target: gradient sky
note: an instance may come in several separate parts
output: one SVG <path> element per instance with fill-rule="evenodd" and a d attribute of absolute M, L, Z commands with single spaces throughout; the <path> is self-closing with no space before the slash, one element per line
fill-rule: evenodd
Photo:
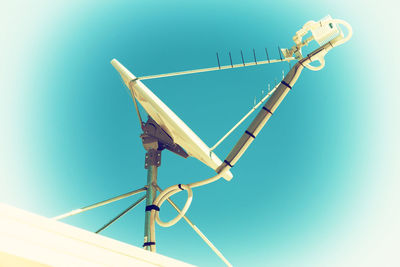
<path fill-rule="evenodd" d="M 249 62 L 254 48 L 260 60 L 265 59 L 264 48 L 269 48 L 271 58 L 279 58 L 277 47 L 292 47 L 292 36 L 309 20 L 318 20 L 327 15 L 348 21 L 353 26 L 354 36 L 348 43 L 332 50 L 326 57 L 326 67 L 318 73 L 305 69 L 295 86 L 247 152 L 232 170 L 234 177 L 229 183 L 224 180 L 194 190 L 194 200 L 187 215 L 235 266 L 400 266 L 397 253 L 400 246 L 399 185 L 400 170 L 399 83 L 398 53 L 397 2 L 388 0 L 373 4 L 362 1 L 337 1 L 333 4 L 323 1 L 224 1 L 85 1 L 4 1 L 0 3 L 1 47 L 0 83 L 0 201 L 44 216 L 51 217 L 141 187 L 145 184 L 144 151 L 139 138 L 140 131 L 131 99 L 119 75 L 109 63 L 115 57 L 137 76 L 216 66 L 215 52 L 219 53 L 222 64 L 229 64 L 228 51 L 232 52 L 234 63 L 240 63 L 240 48 Z M 260 100 L 262 90 L 275 83 L 290 66 L 286 63 L 145 81 L 146 85 L 192 128 L 210 147 L 251 108 L 255 97 Z M 157 249 L 159 253 L 201 266 L 224 266 L 221 262 L 185 222 L 181 222 L 170 228 L 157 227 Z M 165 150 L 159 172 L 159 185 L 164 188 L 177 183 L 189 183 L 212 176 L 214 172 L 194 158 L 183 159 Z M 101 234 L 138 246 L 143 243 L 144 203 Z M 93 232 L 139 197 L 133 197 L 63 220 L 65 222 Z M 223 160 L 250 121 L 244 125 L 215 151 Z M 165 220 L 176 214 L 165 204 L 160 216 Z M 186 192 L 173 197 L 182 207 L 186 197 Z"/>

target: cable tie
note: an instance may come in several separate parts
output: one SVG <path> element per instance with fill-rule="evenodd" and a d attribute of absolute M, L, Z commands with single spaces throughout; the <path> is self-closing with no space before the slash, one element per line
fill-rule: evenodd
<path fill-rule="evenodd" d="M 292 89 L 292 87 L 287 83 L 283 80 L 282 79 L 281 83 L 290 89 Z"/>
<path fill-rule="evenodd" d="M 226 160 L 224 160 L 224 164 L 225 163 L 232 168 L 233 166 L 230 164 L 231 163 Z"/>
<path fill-rule="evenodd" d="M 254 140 L 256 138 L 253 134 L 246 130 L 245 133 L 252 137 Z"/>
<path fill-rule="evenodd" d="M 149 205 L 148 206 L 147 205 L 145 209 L 146 213 L 148 211 L 154 210 L 158 211 L 161 209 L 156 205 Z"/>
<path fill-rule="evenodd" d="M 155 242 L 145 242 L 143 245 L 143 247 L 152 246 L 150 245 L 155 245 Z"/>
<path fill-rule="evenodd" d="M 264 106 L 261 108 L 263 109 L 272 115 L 274 114 L 269 110 L 269 109 Z"/>
<path fill-rule="evenodd" d="M 182 190 L 186 190 L 180 186 L 182 186 L 182 184 L 178 184 L 178 187 Z"/>

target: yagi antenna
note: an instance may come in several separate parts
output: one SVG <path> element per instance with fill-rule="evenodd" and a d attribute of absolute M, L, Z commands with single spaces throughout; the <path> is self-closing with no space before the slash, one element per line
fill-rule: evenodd
<path fill-rule="evenodd" d="M 268 64 L 281 62 L 284 61 L 289 62 L 295 60 L 294 56 L 283 59 L 282 58 L 278 59 L 274 59 L 270 60 L 268 54 L 267 60 L 257 61 L 254 48 L 253 50 L 254 62 L 245 62 L 242 51 L 241 49 L 242 64 L 233 64 L 232 61 L 231 54 L 229 51 L 230 61 L 231 65 L 227 65 L 221 66 L 220 63 L 219 55 L 220 54 L 216 53 L 218 67 L 214 67 L 198 69 L 184 71 L 162 74 L 152 75 L 137 77 L 136 80 L 144 80 L 160 78 L 176 76 L 191 74 L 207 72 L 214 71 L 236 68 L 250 67 L 251 66 Z"/>
<path fill-rule="evenodd" d="M 223 178 L 230 182 L 233 176 L 230 170 L 238 161 L 263 128 L 288 93 L 293 87 L 305 67 L 316 72 L 325 66 L 324 56 L 332 49 L 348 41 L 352 35 L 351 26 L 346 22 L 328 16 L 317 22 L 313 21 L 307 22 L 293 37 L 295 44 L 291 49 L 282 49 L 278 46 L 280 59 L 276 60 L 270 59 L 267 49 L 265 49 L 267 60 L 257 61 L 254 49 L 253 52 L 254 62 L 245 63 L 242 50 L 241 52 L 242 64 L 233 64 L 230 53 L 231 64 L 227 66 L 221 66 L 217 52 L 218 67 L 191 70 L 164 74 L 136 77 L 114 58 L 111 63 L 120 74 L 125 84 L 131 92 L 139 118 L 142 120 L 135 100 L 140 103 L 149 116 L 147 122 L 141 124 L 143 132 L 140 136 L 146 152 L 145 167 L 148 171 L 146 186 L 119 196 L 57 216 L 53 219 L 62 219 L 143 192 L 147 192 L 144 196 L 132 204 L 115 218 L 96 231 L 101 232 L 141 202 L 146 200 L 144 242 L 143 247 L 147 250 L 156 252 L 155 222 L 163 227 L 168 227 L 173 225 L 183 218 L 196 232 L 203 240 L 224 262 L 228 266 L 232 266 L 224 256 L 186 215 L 193 198 L 193 189 L 216 181 Z M 168 107 L 145 85 L 140 81 L 142 80 L 198 73 L 273 63 L 284 61 L 288 62 L 298 60 L 283 78 L 271 91 L 268 83 L 268 93 L 223 137 L 214 146 L 210 148 Z M 161 163 L 161 153 L 165 148 L 184 158 L 190 156 L 196 158 L 215 171 L 216 175 L 194 183 L 173 185 L 163 190 L 157 184 L 157 169 Z M 224 160 L 220 160 L 213 151 L 232 132 L 262 104 L 261 109 Z M 177 210 L 178 216 L 168 222 L 161 221 L 159 214 L 162 205 L 166 200 Z M 180 191 L 187 191 L 188 197 L 182 210 L 169 198 Z M 303 58 L 302 48 L 314 39 L 320 46 Z M 345 26 L 348 32 L 346 38 L 339 25 Z M 301 40 L 310 30 L 312 35 L 305 40 Z M 319 61 L 319 66 L 311 65 L 313 61 Z"/>

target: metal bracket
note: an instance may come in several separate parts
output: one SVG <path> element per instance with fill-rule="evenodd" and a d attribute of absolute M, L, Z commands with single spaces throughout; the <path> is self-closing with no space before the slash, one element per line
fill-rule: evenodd
<path fill-rule="evenodd" d="M 161 150 L 160 150 L 151 149 L 147 151 L 145 161 L 145 169 L 148 169 L 150 165 L 151 166 L 154 166 L 159 167 L 161 164 Z"/>
<path fill-rule="evenodd" d="M 172 138 L 149 116 L 148 119 L 143 128 L 143 134 L 140 135 L 144 147 L 146 151 L 155 150 L 162 151 L 163 149 L 167 149 L 176 154 L 186 159 L 189 155 L 185 152 L 183 148 L 174 142 Z"/>

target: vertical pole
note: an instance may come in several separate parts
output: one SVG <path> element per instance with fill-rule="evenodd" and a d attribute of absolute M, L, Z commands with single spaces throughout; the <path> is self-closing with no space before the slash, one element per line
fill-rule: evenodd
<path fill-rule="evenodd" d="M 150 221 L 151 209 L 146 208 L 151 206 L 156 196 L 157 174 L 157 169 L 160 164 L 161 151 L 153 148 L 147 151 L 146 156 L 146 163 L 145 167 L 148 171 L 147 176 L 147 180 L 146 203 L 145 219 L 144 236 L 144 249 L 151 250 L 152 247 L 150 243 L 151 241 L 151 228 Z"/>

